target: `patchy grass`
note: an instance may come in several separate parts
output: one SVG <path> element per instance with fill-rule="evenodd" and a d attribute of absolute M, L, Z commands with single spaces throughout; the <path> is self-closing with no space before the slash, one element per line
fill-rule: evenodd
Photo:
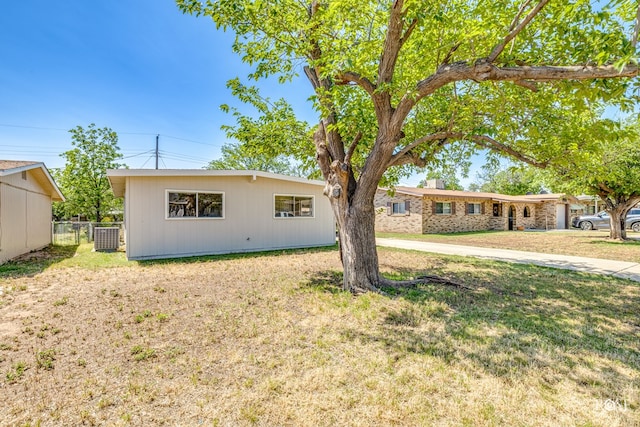
<path fill-rule="evenodd" d="M 431 242 L 495 248 L 578 256 L 636 262 L 640 262 L 640 234 L 628 231 L 629 240 L 624 242 L 608 240 L 609 231 L 593 231 L 569 230 L 567 231 L 550 231 L 546 232 L 530 231 L 493 231 L 435 234 L 377 233 L 379 237 L 426 241 Z"/>
<path fill-rule="evenodd" d="M 474 426 L 513 425 L 623 426 L 640 424 L 640 326 L 637 315 L 640 304 L 640 286 L 630 281 L 539 267 L 385 249 L 380 250 L 381 268 L 388 277 L 407 278 L 427 273 L 450 277 L 473 290 L 427 285 L 386 296 L 371 294 L 354 296 L 340 290 L 340 266 L 336 251 L 312 250 L 233 257 L 210 257 L 205 259 L 121 265 L 116 252 L 112 268 L 83 267 L 82 259 L 90 253 L 78 255 L 73 266 L 57 265 L 38 274 L 1 279 L 1 287 L 25 290 L 0 297 L 0 367 L 3 402 L 0 425 L 319 425 L 463 425 Z M 52 305 L 68 296 L 66 304 Z"/>

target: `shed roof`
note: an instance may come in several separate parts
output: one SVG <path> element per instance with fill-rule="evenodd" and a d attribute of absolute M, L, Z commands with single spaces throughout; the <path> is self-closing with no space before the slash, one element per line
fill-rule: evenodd
<path fill-rule="evenodd" d="M 32 171 L 36 180 L 50 195 L 53 201 L 64 201 L 65 198 L 46 167 L 43 162 L 27 161 L 5 160 L 0 160 L 0 177 L 16 174 L 25 171 Z"/>
<path fill-rule="evenodd" d="M 248 177 L 252 180 L 259 178 L 264 178 L 323 186 L 325 185 L 324 181 L 314 180 L 309 180 L 305 178 L 289 176 L 267 172 L 250 170 L 218 170 L 196 169 L 112 169 L 107 171 L 107 176 L 115 196 L 120 197 L 124 196 L 126 181 L 126 177 L 227 177 L 231 176 Z"/>
<path fill-rule="evenodd" d="M 451 190 L 405 187 L 400 186 L 395 188 L 396 193 L 418 196 L 443 197 L 459 199 L 482 199 L 499 201 L 504 202 L 514 202 L 525 203 L 527 202 L 538 203 L 546 201 L 557 201 L 566 198 L 573 199 L 573 196 L 569 196 L 565 194 L 556 193 L 552 194 L 515 195 L 506 195 L 494 193 Z"/>

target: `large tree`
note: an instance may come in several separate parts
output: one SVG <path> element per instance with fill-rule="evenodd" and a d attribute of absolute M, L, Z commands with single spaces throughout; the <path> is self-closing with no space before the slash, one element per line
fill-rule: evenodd
<path fill-rule="evenodd" d="M 415 167 L 424 167 L 447 145 L 465 150 L 481 147 L 501 152 L 541 167 L 566 154 L 569 125 L 556 119 L 563 109 L 586 109 L 603 98 L 621 98 L 638 72 L 634 24 L 638 3 L 617 0 L 610 5 L 582 0 L 571 2 L 529 1 L 487 1 L 351 0 L 276 0 L 176 0 L 183 12 L 211 17 L 219 28 L 234 30 L 236 37 L 233 48 L 255 71 L 248 77 L 258 79 L 276 75 L 281 80 L 293 79 L 302 69 L 313 89 L 320 120 L 314 134 L 317 163 L 326 182 L 325 193 L 329 199 L 337 221 L 344 273 L 343 286 L 355 293 L 395 285 L 379 273 L 374 230 L 374 196 L 381 181 L 393 179 Z"/>
<path fill-rule="evenodd" d="M 87 216 L 89 220 L 101 222 L 104 217 L 115 210 L 121 210 L 121 200 L 115 198 L 109 184 L 106 173 L 107 169 L 116 169 L 123 166 L 115 161 L 123 156 L 119 152 L 117 133 L 108 128 L 96 128 L 95 124 L 91 124 L 85 129 L 79 126 L 69 131 L 72 136 L 72 149 L 60 155 L 66 159 L 65 167 L 56 173 L 56 180 L 66 197 L 63 208 L 66 217 L 81 215 Z"/>
<path fill-rule="evenodd" d="M 549 173 L 556 180 L 556 185 L 576 194 L 586 194 L 600 197 L 605 211 L 610 215 L 610 239 L 623 240 L 627 239 L 625 224 L 627 214 L 636 204 L 640 203 L 640 120 L 633 123 L 620 123 L 604 120 L 597 122 L 587 136 L 588 140 L 582 141 L 580 145 L 589 147 L 589 149 L 575 152 L 565 164 L 549 168 Z"/>

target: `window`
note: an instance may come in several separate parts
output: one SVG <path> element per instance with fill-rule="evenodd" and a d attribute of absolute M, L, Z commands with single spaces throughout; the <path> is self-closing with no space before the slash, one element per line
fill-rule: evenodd
<path fill-rule="evenodd" d="M 392 203 L 392 214 L 396 215 L 399 214 L 405 214 L 405 212 L 406 212 L 404 203 L 397 202 L 393 202 L 395 203 Z"/>
<path fill-rule="evenodd" d="M 527 206 L 525 206 L 524 209 L 523 216 L 527 218 L 532 216 L 531 215 L 530 208 Z"/>
<path fill-rule="evenodd" d="M 493 216 L 496 217 L 501 217 L 502 215 L 502 204 L 500 203 L 493 203 Z"/>
<path fill-rule="evenodd" d="M 306 217 L 314 217 L 313 202 L 313 196 L 274 195 L 274 217 L 279 218 Z"/>
<path fill-rule="evenodd" d="M 455 213 L 452 207 L 452 203 L 450 202 L 435 202 L 435 213 L 438 214 L 451 214 Z"/>
<path fill-rule="evenodd" d="M 472 215 L 478 215 L 482 214 L 482 204 L 480 203 L 467 203 L 467 214 Z"/>
<path fill-rule="evenodd" d="M 387 215 L 410 215 L 410 200 L 400 202 L 387 202 Z"/>
<path fill-rule="evenodd" d="M 169 191 L 167 193 L 167 206 L 168 204 L 167 218 L 224 218 L 224 193 L 212 192 L 180 191 Z"/>

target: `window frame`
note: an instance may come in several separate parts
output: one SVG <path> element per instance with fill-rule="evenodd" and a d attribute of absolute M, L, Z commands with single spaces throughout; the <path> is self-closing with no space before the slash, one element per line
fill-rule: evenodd
<path fill-rule="evenodd" d="M 469 215 L 482 215 L 483 213 L 483 203 L 481 202 L 467 202 L 466 205 L 466 214 Z M 474 207 L 473 212 L 470 212 L 470 207 Z M 477 205 L 477 211 L 475 208 Z"/>
<path fill-rule="evenodd" d="M 454 215 L 455 213 L 454 202 L 448 201 L 450 202 L 446 202 L 434 201 L 434 214 L 437 215 Z M 449 211 L 445 213 L 444 206 L 445 205 L 449 205 Z M 438 205 L 442 205 L 442 212 L 438 212 Z"/>
<path fill-rule="evenodd" d="M 226 201 L 226 196 L 224 191 L 208 190 L 173 189 L 165 189 L 165 220 L 218 220 L 225 219 Z M 170 211 L 169 207 L 170 203 L 170 193 L 194 194 L 196 198 L 195 216 L 170 216 Z M 214 194 L 221 195 L 221 216 L 199 216 L 199 194 Z"/>
<path fill-rule="evenodd" d="M 527 205 L 528 206 L 524 206 L 523 211 L 523 218 L 530 218 L 532 217 L 531 212 L 531 208 Z"/>
<path fill-rule="evenodd" d="M 272 209 L 272 218 L 277 220 L 300 219 L 314 219 L 316 211 L 315 208 L 315 196 L 307 194 L 296 194 L 278 193 L 274 193 L 272 198 L 273 202 Z M 294 208 L 293 212 L 294 216 L 276 216 L 276 197 L 293 197 L 293 204 Z M 295 216 L 295 199 L 296 197 L 300 198 L 309 199 L 311 200 L 311 215 L 303 215 Z"/>
<path fill-rule="evenodd" d="M 406 206 L 405 202 L 391 202 L 391 215 L 396 215 L 405 216 L 406 214 Z M 396 212 L 396 207 L 398 207 L 397 211 Z"/>
<path fill-rule="evenodd" d="M 387 216 L 410 216 L 411 212 L 411 202 L 408 198 L 407 200 L 387 201 Z M 398 210 L 399 211 L 395 212 L 395 207 L 398 206 Z"/>

